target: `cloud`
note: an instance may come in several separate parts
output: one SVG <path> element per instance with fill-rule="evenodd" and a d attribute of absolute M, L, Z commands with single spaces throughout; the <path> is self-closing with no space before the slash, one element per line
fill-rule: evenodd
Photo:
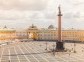
<path fill-rule="evenodd" d="M 0 20 L 12 20 L 10 21 L 15 20 L 22 20 L 35 19 L 44 18 L 44 13 L 43 13 L 40 11 L 21 11 L 9 10 L 4 10 L 0 11 Z"/>
<path fill-rule="evenodd" d="M 0 9 L 8 10 L 12 9 L 19 10 L 42 10 L 46 8 L 47 1 L 46 3 L 47 0 L 45 1 L 46 0 L 0 0 Z"/>
<path fill-rule="evenodd" d="M 81 17 L 81 16 L 80 12 L 68 12 L 64 14 L 64 18 L 67 19 L 77 19 Z"/>
<path fill-rule="evenodd" d="M 83 0 L 0 0 L 0 25 L 7 25 L 11 27 L 15 27 L 15 26 L 19 28 L 22 27 L 22 28 L 27 27 L 33 23 L 36 25 L 45 27 L 51 24 L 56 25 L 57 27 L 58 19 L 58 15 L 57 17 L 58 12 L 58 8 L 59 4 L 61 5 L 62 15 L 63 13 L 62 20 L 64 27 L 69 27 L 67 26 L 71 27 L 77 25 L 78 22 L 81 27 L 83 27 L 84 13 L 84 7 L 83 9 L 84 4 L 80 4 L 84 2 Z M 81 25 L 82 22 L 82 26 Z"/>

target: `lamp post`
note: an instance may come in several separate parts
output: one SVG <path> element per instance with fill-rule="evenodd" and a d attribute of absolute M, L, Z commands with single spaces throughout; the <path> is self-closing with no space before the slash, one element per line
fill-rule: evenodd
<path fill-rule="evenodd" d="M 46 44 L 45 42 L 46 46 L 45 50 L 47 50 L 47 44 L 48 44 L 46 40 Z"/>
<path fill-rule="evenodd" d="M 27 40 L 28 38 L 28 31 L 27 33 Z"/>
<path fill-rule="evenodd" d="M 55 47 L 54 49 L 55 45 L 53 43 L 52 47 L 53 45 L 53 55 L 55 55 L 55 49 L 54 51 Z"/>
<path fill-rule="evenodd" d="M 76 46 L 74 38 L 74 29 L 72 27 L 73 31 L 73 37 L 74 47 L 74 51 L 72 52 L 76 53 L 75 46 Z"/>
<path fill-rule="evenodd" d="M 74 40 L 74 42 L 74 53 L 76 53 L 75 47 L 76 45 Z"/>

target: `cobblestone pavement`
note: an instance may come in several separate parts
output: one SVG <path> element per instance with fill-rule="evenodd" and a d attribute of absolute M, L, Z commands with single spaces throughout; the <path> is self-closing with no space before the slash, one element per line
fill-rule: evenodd
<path fill-rule="evenodd" d="M 75 49 L 76 53 L 73 53 L 74 47 L 74 43 L 65 43 L 65 48 L 69 50 L 66 52 L 54 52 L 56 53 L 52 52 L 48 52 L 55 47 L 52 46 L 55 45 L 55 42 L 47 42 L 47 50 L 45 50 L 46 48 L 46 41 L 44 42 L 40 41 L 42 42 L 38 41 L 40 42 L 36 41 L 32 41 L 30 42 L 17 42 L 6 45 L 0 46 L 0 62 L 84 62 L 84 47 L 83 49 L 84 45 L 84 44 L 75 44 Z"/>

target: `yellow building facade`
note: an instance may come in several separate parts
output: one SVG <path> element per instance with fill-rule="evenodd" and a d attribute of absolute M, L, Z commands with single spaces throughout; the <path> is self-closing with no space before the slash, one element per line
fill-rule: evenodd
<path fill-rule="evenodd" d="M 0 28 L 0 41 L 5 40 L 14 40 L 16 37 L 16 30 L 7 28 Z"/>
<path fill-rule="evenodd" d="M 58 30 L 56 29 L 51 25 L 47 28 L 46 29 L 42 28 L 44 29 L 39 29 L 35 26 L 34 25 L 30 26 L 28 29 L 21 31 L 17 31 L 14 29 L 4 28 L 0 28 L 0 38 L 1 42 L 3 40 L 8 40 L 21 39 L 27 39 L 40 40 L 47 40 L 51 41 L 58 40 Z M 65 30 L 64 28 L 61 33 L 63 34 L 61 35 L 62 41 L 80 41 L 84 42 L 84 30 L 68 29 Z"/>
<path fill-rule="evenodd" d="M 32 39 L 39 40 L 58 40 L 58 30 L 56 28 L 55 30 L 53 26 L 50 26 L 46 29 L 39 29 L 35 26 L 31 26 L 31 28 L 30 26 L 28 30 L 27 28 L 27 33 L 29 34 L 30 33 L 34 34 L 32 35 Z M 62 33 L 61 37 L 63 41 L 84 41 L 84 30 L 68 29 L 64 30 L 64 28 L 61 33 Z"/>
<path fill-rule="evenodd" d="M 16 39 L 27 39 L 27 32 L 22 30 L 23 31 L 16 31 Z"/>

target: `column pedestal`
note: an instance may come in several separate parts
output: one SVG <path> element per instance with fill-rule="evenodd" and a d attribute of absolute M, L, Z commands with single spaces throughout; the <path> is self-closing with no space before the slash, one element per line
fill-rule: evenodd
<path fill-rule="evenodd" d="M 56 51 L 64 51 L 64 43 L 62 42 L 56 42 Z"/>

